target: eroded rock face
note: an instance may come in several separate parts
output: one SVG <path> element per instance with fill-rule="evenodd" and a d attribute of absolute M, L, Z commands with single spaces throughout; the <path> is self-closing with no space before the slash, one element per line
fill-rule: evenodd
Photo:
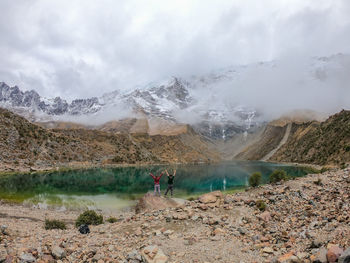
<path fill-rule="evenodd" d="M 140 212 L 159 210 L 168 208 L 172 208 L 176 207 L 181 206 L 183 202 L 182 203 L 178 201 L 176 200 L 178 199 L 171 199 L 160 196 L 156 196 L 152 193 L 147 193 L 141 198 L 137 204 L 135 209 L 136 213 L 142 213 Z"/>

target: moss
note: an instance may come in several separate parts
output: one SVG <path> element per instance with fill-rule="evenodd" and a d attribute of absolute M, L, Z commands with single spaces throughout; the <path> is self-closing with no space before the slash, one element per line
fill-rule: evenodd
<path fill-rule="evenodd" d="M 80 214 L 75 223 L 76 227 L 80 227 L 79 226 L 84 224 L 91 225 L 98 225 L 103 223 L 103 217 L 102 215 L 98 215 L 95 211 L 91 210 L 88 210 L 81 214 Z"/>
<path fill-rule="evenodd" d="M 52 220 L 46 219 L 45 222 L 45 228 L 46 230 L 57 229 L 65 230 L 66 228 L 66 224 L 62 221 L 56 220 Z"/>

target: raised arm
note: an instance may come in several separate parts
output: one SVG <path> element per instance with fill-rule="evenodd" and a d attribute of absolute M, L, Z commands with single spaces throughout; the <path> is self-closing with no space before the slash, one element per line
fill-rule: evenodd
<path fill-rule="evenodd" d="M 176 174 L 176 169 L 174 169 L 174 178 Z"/>
<path fill-rule="evenodd" d="M 151 172 L 150 175 L 154 180 L 155 178 L 155 177 Z"/>
<path fill-rule="evenodd" d="M 167 168 L 165 171 L 168 177 L 169 177 L 169 172 L 168 174 Z"/>
<path fill-rule="evenodd" d="M 163 176 L 164 172 L 162 172 L 159 177 L 160 178 Z"/>

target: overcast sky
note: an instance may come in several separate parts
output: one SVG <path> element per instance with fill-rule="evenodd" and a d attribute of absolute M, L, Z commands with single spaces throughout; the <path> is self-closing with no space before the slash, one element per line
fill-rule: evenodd
<path fill-rule="evenodd" d="M 120 89 L 125 89 L 169 76 L 188 74 L 197 74 L 230 65 L 243 64 L 282 58 L 294 54 L 301 56 L 310 56 L 329 55 L 340 52 L 350 53 L 350 0 L 244 0 L 240 1 L 184 0 L 55 0 L 0 0 L 0 81 L 4 81 L 11 85 L 17 85 L 26 90 L 35 88 L 41 95 L 49 97 L 60 96 L 69 99 L 79 97 L 97 96 L 104 92 Z"/>

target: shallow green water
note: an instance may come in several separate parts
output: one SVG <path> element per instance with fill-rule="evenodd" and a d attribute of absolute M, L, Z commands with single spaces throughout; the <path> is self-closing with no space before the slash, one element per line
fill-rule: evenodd
<path fill-rule="evenodd" d="M 219 190 L 228 190 L 247 186 L 250 174 L 254 172 L 261 172 L 263 176 L 263 181 L 267 183 L 269 174 L 276 169 L 282 169 L 292 176 L 302 176 L 306 174 L 303 168 L 262 162 L 231 162 L 216 164 L 169 166 L 125 167 L 105 169 L 97 169 L 79 170 L 41 174 L 22 174 L 6 176 L 0 176 L 0 199 L 27 203 L 37 205 L 45 208 L 52 206 L 63 209 L 86 208 L 96 208 L 104 210 L 120 209 L 132 205 L 135 199 L 148 191 L 153 191 L 153 180 L 149 175 L 149 171 L 157 175 L 166 168 L 170 172 L 174 168 L 178 169 L 175 180 L 175 196 L 182 197 L 198 193 Z M 167 179 L 164 175 L 161 181 L 161 190 L 163 194 L 167 184 Z"/>

